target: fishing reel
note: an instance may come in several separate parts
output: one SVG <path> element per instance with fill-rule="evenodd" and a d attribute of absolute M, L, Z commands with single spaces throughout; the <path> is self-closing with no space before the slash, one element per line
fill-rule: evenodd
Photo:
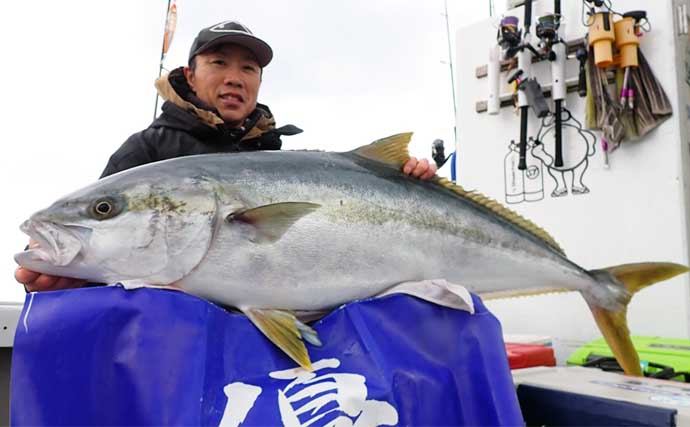
<path fill-rule="evenodd" d="M 540 39 L 539 46 L 545 54 L 546 58 L 550 61 L 554 61 L 556 58 L 554 53 L 551 48 L 554 44 L 558 43 L 558 30 L 560 26 L 561 16 L 556 14 L 549 14 L 538 18 L 538 22 L 536 26 L 536 36 Z"/>
<path fill-rule="evenodd" d="M 442 167 L 451 156 L 446 157 L 445 152 L 444 141 L 440 139 L 435 139 L 432 144 L 432 155 L 431 153 L 432 158 L 436 164 L 438 169 Z"/>
<path fill-rule="evenodd" d="M 554 14 L 548 14 L 550 15 L 545 15 L 538 18 L 538 22 L 536 26 L 536 34 L 538 38 L 544 41 L 548 41 L 552 43 L 556 40 L 557 36 L 557 32 L 560 25 L 561 16 Z"/>
<path fill-rule="evenodd" d="M 518 48 L 521 42 L 522 34 L 521 30 L 518 29 L 519 19 L 514 16 L 506 16 L 500 21 L 500 25 L 497 36 L 498 43 L 501 48 L 506 51 L 505 58 L 508 59 L 514 56 L 518 52 Z"/>

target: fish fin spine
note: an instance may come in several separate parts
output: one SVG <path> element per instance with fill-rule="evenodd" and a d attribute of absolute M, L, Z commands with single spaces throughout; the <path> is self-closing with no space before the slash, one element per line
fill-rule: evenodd
<path fill-rule="evenodd" d="M 489 210 L 495 214 L 524 230 L 546 243 L 551 247 L 561 254 L 565 255 L 564 251 L 552 236 L 546 231 L 529 220 L 508 208 L 499 202 L 475 191 L 466 191 L 463 187 L 452 182 L 445 178 L 436 176 L 432 181 L 465 199 L 469 200 Z"/>

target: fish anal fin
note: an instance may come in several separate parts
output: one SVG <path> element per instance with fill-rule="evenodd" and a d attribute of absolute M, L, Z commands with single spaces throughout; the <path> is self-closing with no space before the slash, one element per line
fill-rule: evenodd
<path fill-rule="evenodd" d="M 510 290 L 489 292 L 485 293 L 479 292 L 479 296 L 484 300 L 502 299 L 524 297 L 534 296 L 557 293 L 562 293 L 573 292 L 573 289 L 559 288 L 536 288 L 534 289 Z"/>
<path fill-rule="evenodd" d="M 253 225 L 257 231 L 256 235 L 252 240 L 256 243 L 273 243 L 279 240 L 289 229 L 298 220 L 319 208 L 322 205 L 306 202 L 281 202 L 237 211 L 230 214 L 226 217 L 226 221 L 230 223 L 237 221 Z"/>
<path fill-rule="evenodd" d="M 246 308 L 242 310 L 259 330 L 272 342 L 303 368 L 312 371 L 313 369 L 307 350 L 302 338 L 311 343 L 321 344 L 316 333 L 313 329 L 299 321 L 293 314 L 286 311 L 267 309 Z"/>
<path fill-rule="evenodd" d="M 609 347 L 626 374 L 638 376 L 642 376 L 639 357 L 630 336 L 630 332 L 627 323 L 627 307 L 633 294 L 642 289 L 657 282 L 666 280 L 690 270 L 684 265 L 669 263 L 639 263 L 616 266 L 589 272 L 603 285 L 623 287 L 624 291 L 619 293 L 618 300 L 619 309 L 610 309 L 597 304 L 597 299 L 582 292 L 594 316 L 595 320 Z"/>
<path fill-rule="evenodd" d="M 412 136 L 411 132 L 407 133 L 402 133 L 394 135 L 375 141 L 371 144 L 360 147 L 351 152 L 365 158 L 389 165 L 400 169 L 410 158 L 408 146 Z"/>

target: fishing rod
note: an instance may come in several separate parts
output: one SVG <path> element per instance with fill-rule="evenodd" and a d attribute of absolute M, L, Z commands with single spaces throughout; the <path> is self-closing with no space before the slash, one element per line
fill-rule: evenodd
<path fill-rule="evenodd" d="M 448 53 L 448 57 L 450 76 L 451 87 L 454 112 L 454 117 L 457 117 L 457 105 L 455 91 L 454 74 L 453 65 L 451 44 L 449 23 L 448 16 L 447 0 L 444 0 L 444 14 L 446 26 L 447 40 Z M 457 126 L 454 126 L 454 132 L 455 142 L 457 145 Z"/>
<path fill-rule="evenodd" d="M 526 159 L 527 137 L 528 125 L 529 103 L 525 91 L 518 91 L 518 103 L 520 107 L 520 131 L 519 154 L 519 159 L 518 170 L 526 170 Z M 524 46 L 531 46 L 530 36 L 532 0 L 526 0 L 524 4 L 523 41 Z M 524 47 L 518 54 L 518 66 L 528 79 L 531 68 L 531 57 L 528 52 Z"/>
<path fill-rule="evenodd" d="M 559 32 L 564 30 L 560 28 L 562 19 L 561 10 L 561 0 L 554 0 L 555 30 L 557 42 L 553 47 L 552 51 L 556 56 L 555 60 L 551 62 L 552 78 L 552 96 L 554 100 L 554 112 L 556 120 L 555 139 L 556 146 L 555 155 L 555 166 L 559 167 L 563 166 L 562 144 L 562 119 L 563 103 L 566 96 L 565 73 L 566 49 L 565 43 L 559 39 Z"/>
<path fill-rule="evenodd" d="M 555 131 L 555 159 L 554 164 L 557 168 L 563 166 L 562 137 L 562 116 L 564 108 L 563 103 L 566 97 L 567 90 L 565 82 L 565 63 L 567 58 L 565 42 L 560 38 L 559 33 L 564 31 L 560 0 L 554 0 L 554 13 L 540 17 L 536 29 L 536 34 L 540 41 L 540 46 L 545 53 L 546 58 L 550 61 L 551 65 L 552 87 L 552 97 L 554 101 Z"/>
<path fill-rule="evenodd" d="M 517 54 L 518 62 L 518 69 L 508 80 L 509 83 L 517 82 L 518 91 L 518 105 L 520 109 L 520 133 L 518 170 L 527 170 L 526 154 L 527 148 L 528 119 L 530 106 L 538 117 L 542 118 L 549 114 L 549 109 L 544 98 L 541 87 L 535 78 L 530 78 L 531 64 L 533 56 L 543 59 L 542 54 L 537 51 L 531 43 L 531 36 L 530 32 L 532 16 L 532 0 L 524 0 L 524 12 L 522 42 L 519 46 L 507 49 L 507 56 Z"/>
<path fill-rule="evenodd" d="M 530 107 L 540 119 L 547 116 L 550 112 L 541 87 L 535 78 L 530 78 L 532 58 L 545 59 L 545 57 L 532 46 L 530 33 L 532 13 L 532 0 L 525 0 L 524 4 L 524 18 L 522 31 L 519 27 L 519 19 L 514 16 L 507 16 L 502 19 L 497 34 L 497 46 L 492 47 L 489 52 L 488 75 L 489 91 L 488 114 L 498 114 L 500 108 L 499 87 L 500 60 L 513 58 L 517 55 L 518 68 L 508 79 L 509 84 L 516 83 L 518 99 L 518 106 L 520 110 L 520 133 L 518 169 L 523 171 L 527 169 L 527 139 L 529 111 Z"/>
<path fill-rule="evenodd" d="M 500 109 L 500 75 L 501 71 L 500 60 L 512 58 L 518 52 L 521 40 L 521 31 L 519 28 L 519 19 L 514 16 L 505 16 L 500 20 L 500 24 L 496 36 L 497 43 L 489 48 L 489 57 L 487 71 L 487 77 L 489 89 L 487 108 L 488 114 L 495 115 L 499 113 Z"/>
<path fill-rule="evenodd" d="M 158 78 L 162 77 L 162 72 L 164 68 L 164 63 L 166 55 L 170 47 L 175 30 L 177 18 L 177 9 L 175 0 L 168 0 L 166 11 L 166 17 L 163 40 L 162 42 L 161 53 L 159 64 L 159 73 Z M 157 91 L 156 94 L 153 118 L 155 121 L 158 111 L 158 104 L 159 96 Z"/>

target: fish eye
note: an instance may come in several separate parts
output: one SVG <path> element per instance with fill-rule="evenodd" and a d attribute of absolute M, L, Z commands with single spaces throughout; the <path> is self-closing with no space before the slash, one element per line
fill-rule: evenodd
<path fill-rule="evenodd" d="M 102 220 L 110 218 L 118 214 L 119 212 L 118 206 L 115 200 L 109 197 L 105 197 L 96 200 L 91 206 L 90 211 L 91 215 L 98 220 Z"/>
<path fill-rule="evenodd" d="M 98 213 L 104 215 L 106 215 L 110 213 L 112 209 L 112 207 L 109 202 L 105 201 L 101 201 L 101 202 L 97 204 L 95 208 Z"/>

